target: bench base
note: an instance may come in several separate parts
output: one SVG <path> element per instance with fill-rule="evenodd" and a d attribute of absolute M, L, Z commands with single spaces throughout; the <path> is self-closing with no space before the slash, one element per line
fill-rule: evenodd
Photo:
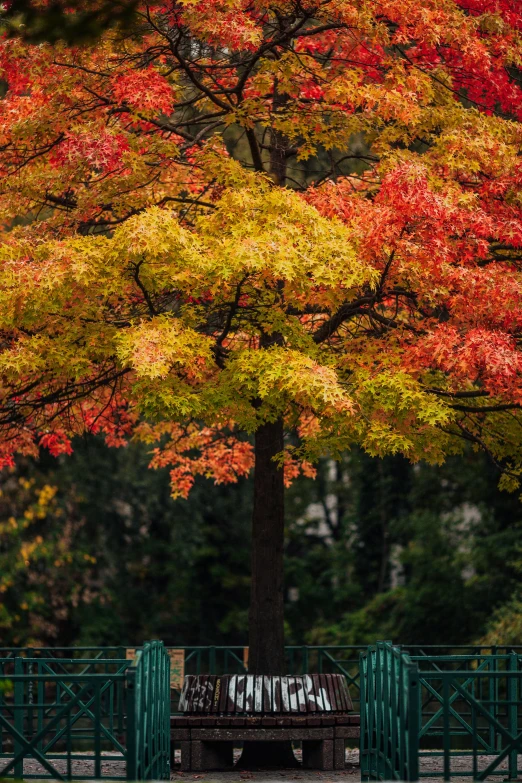
<path fill-rule="evenodd" d="M 171 733 L 172 743 L 181 747 L 181 771 L 229 770 L 233 768 L 233 747 L 240 742 L 248 741 L 263 742 L 293 741 L 302 743 L 303 761 L 303 768 L 324 770 L 345 769 L 345 740 L 360 737 L 360 728 L 356 725 L 338 725 L 314 727 L 304 725 L 296 726 L 229 726 L 208 727 L 198 726 L 173 728 Z"/>

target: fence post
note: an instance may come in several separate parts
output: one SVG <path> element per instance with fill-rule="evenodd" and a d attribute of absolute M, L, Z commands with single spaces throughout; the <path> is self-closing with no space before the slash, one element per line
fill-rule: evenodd
<path fill-rule="evenodd" d="M 500 716 L 499 713 L 499 691 L 500 683 L 498 678 L 490 677 L 488 690 L 489 692 L 490 707 L 494 717 L 498 720 Z M 489 740 L 490 748 L 494 751 L 500 751 L 502 744 L 502 738 L 493 724 L 490 724 L 489 733 Z M 497 652 L 495 646 L 490 667 L 491 672 L 497 673 L 500 670 L 498 658 L 496 656 Z M 480 681 L 479 688 L 481 688 Z"/>
<path fill-rule="evenodd" d="M 24 737 L 24 681 L 15 679 L 14 686 L 14 729 Z M 14 777 L 20 780 L 23 778 L 24 759 L 22 757 L 14 766 L 13 771 Z M 23 675 L 23 658 L 16 656 L 14 663 L 14 675 Z M 19 741 L 15 739 L 14 744 L 14 753 L 15 757 L 22 751 L 23 746 Z"/>
<path fill-rule="evenodd" d="M 171 750 L 171 739 L 170 716 L 170 699 L 166 699 L 164 706 L 164 736 L 166 741 L 164 750 L 165 752 L 166 779 L 169 780 L 171 772 L 170 768 Z M 167 692 L 170 694 L 170 659 L 166 653 L 164 653 L 165 667 L 165 675 Z"/>
<path fill-rule="evenodd" d="M 136 670 L 133 668 L 129 668 L 126 673 L 126 706 L 127 710 L 126 733 L 127 762 L 126 767 L 126 776 L 128 781 L 137 781 L 137 773 L 136 762 L 137 758 L 136 735 Z"/>
<path fill-rule="evenodd" d="M 366 663 L 367 678 L 366 687 L 367 715 L 366 731 L 368 746 L 367 752 L 368 758 L 368 773 L 370 780 L 376 773 L 377 766 L 375 761 L 378 753 L 377 738 L 375 727 L 376 676 L 376 646 L 368 649 L 368 657 Z"/>
<path fill-rule="evenodd" d="M 420 687 L 418 666 L 411 664 L 407 668 L 408 698 L 408 717 L 407 724 L 405 728 L 408 734 L 408 745 L 407 749 L 408 759 L 407 767 L 408 781 L 418 781 L 419 777 L 419 742 L 420 726 L 419 703 L 419 691 Z"/>
<path fill-rule="evenodd" d="M 361 780 L 365 781 L 369 780 L 368 753 L 368 734 L 366 708 L 367 690 L 366 686 L 367 682 L 368 656 L 370 653 L 368 649 L 366 655 L 361 652 L 359 660 L 360 682 L 360 750 L 359 754 L 361 775 Z"/>
<path fill-rule="evenodd" d="M 376 648 L 375 669 L 375 691 L 374 714 L 374 724 L 376 735 L 376 764 L 377 778 L 381 779 L 383 773 L 385 768 L 382 723 L 382 708 L 383 698 L 382 694 L 383 674 L 383 660 L 385 653 L 382 643 L 377 642 Z"/>
<path fill-rule="evenodd" d="M 94 682 L 94 702 L 93 709 L 95 721 L 94 722 L 94 775 L 96 779 L 101 779 L 101 734 L 102 712 L 101 686 L 99 681 Z"/>
<path fill-rule="evenodd" d="M 382 690 L 381 688 L 381 707 L 382 713 L 381 726 L 383 759 L 382 772 L 385 779 L 389 778 L 390 772 L 393 776 L 393 768 L 391 759 L 390 724 L 390 686 L 394 656 L 389 647 L 385 647 L 383 651 Z"/>
<path fill-rule="evenodd" d="M 518 701 L 517 697 L 518 689 L 518 677 L 516 676 L 508 676 L 507 689 L 508 711 L 508 730 L 512 739 L 515 740 L 518 734 Z M 517 748 L 509 753 L 509 780 L 516 780 L 518 776 L 517 771 L 518 766 L 517 759 Z M 511 652 L 509 655 L 509 672 L 517 673 L 518 665 L 518 657 L 516 653 Z"/>
<path fill-rule="evenodd" d="M 451 773 L 451 744 L 450 721 L 450 681 L 448 678 L 448 674 L 446 671 L 442 681 L 443 703 L 443 730 L 444 774 L 444 780 L 449 782 Z"/>
<path fill-rule="evenodd" d="M 125 682 L 124 681 L 116 683 L 117 703 L 117 730 L 120 735 L 122 735 L 124 731 L 124 725 L 123 721 L 125 690 Z M 117 657 L 121 660 L 126 658 L 126 647 L 120 645 L 117 650 Z"/>
<path fill-rule="evenodd" d="M 34 734 L 34 715 L 32 707 L 34 701 L 33 686 L 33 682 L 31 679 L 28 683 L 27 700 L 28 704 L 27 727 L 27 737 L 30 741 Z M 27 673 L 33 675 L 33 664 L 32 660 L 34 657 L 34 649 L 30 646 L 26 651 L 26 658 L 30 659 Z"/>
<path fill-rule="evenodd" d="M 170 700 L 166 698 L 162 706 L 162 749 L 163 753 L 162 764 L 162 777 L 170 780 L 170 761 L 171 755 L 170 744 L 171 740 L 170 723 Z M 170 694 L 170 659 L 165 650 L 161 649 L 161 654 L 162 658 L 161 663 L 162 674 L 161 691 L 162 694 L 164 689 Z"/>

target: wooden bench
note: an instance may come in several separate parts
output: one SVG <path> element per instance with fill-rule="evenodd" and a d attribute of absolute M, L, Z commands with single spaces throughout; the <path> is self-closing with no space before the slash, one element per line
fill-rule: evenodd
<path fill-rule="evenodd" d="M 245 741 L 289 741 L 302 743 L 303 767 L 327 770 L 345 768 L 345 740 L 358 738 L 360 733 L 359 715 L 353 714 L 353 707 L 343 675 L 320 675 L 285 677 L 245 675 L 203 676 L 186 676 L 179 706 L 182 716 L 171 716 L 172 744 L 181 747 L 181 771 L 200 771 L 210 769 L 230 769 L 233 765 L 233 746 Z"/>

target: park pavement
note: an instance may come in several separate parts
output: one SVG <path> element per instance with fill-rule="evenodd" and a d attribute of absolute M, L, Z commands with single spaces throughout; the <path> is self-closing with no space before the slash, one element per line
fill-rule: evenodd
<path fill-rule="evenodd" d="M 175 763 L 171 773 L 171 780 L 180 783 L 295 783 L 360 783 L 360 768 L 358 764 L 358 750 L 347 750 L 346 759 L 346 770 L 326 771 L 295 769 L 260 771 L 243 771 L 239 765 L 230 772 L 181 772 L 179 768 L 179 752 L 176 753 Z M 118 753 L 104 753 L 102 761 L 102 775 L 118 775 L 121 780 L 125 781 L 125 764 Z M 421 759 L 422 773 L 431 772 L 430 776 L 422 778 L 423 783 L 442 783 L 441 757 L 424 758 Z M 89 783 L 93 783 L 92 777 L 94 771 L 92 762 L 76 759 L 73 763 L 73 774 L 81 781 L 83 777 L 91 776 Z M 34 759 L 25 759 L 24 764 L 24 775 L 34 775 L 32 783 L 38 783 L 38 774 L 45 771 Z M 470 759 L 465 757 L 454 760 L 455 768 L 459 767 L 464 771 L 469 769 Z M 66 759 L 53 759 L 53 763 L 62 774 L 66 774 Z M 485 756 L 479 758 L 479 769 L 485 768 L 491 759 Z M 464 782 L 464 777 L 454 777 L 453 780 Z M 507 772 L 506 761 L 499 766 Z M 465 779 L 471 783 L 471 777 Z M 108 783 L 104 780 L 99 783 Z"/>

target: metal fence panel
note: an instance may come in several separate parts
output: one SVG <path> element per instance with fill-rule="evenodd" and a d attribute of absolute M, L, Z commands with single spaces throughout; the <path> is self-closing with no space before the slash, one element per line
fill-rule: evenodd
<path fill-rule="evenodd" d="M 101 657 L 108 649 L 68 650 L 69 656 L 44 653 L 40 649 L 37 657 L 7 656 L 0 659 L 0 778 L 79 779 L 164 780 L 170 777 L 170 702 L 169 658 L 161 642 L 146 643 L 133 662 L 122 657 Z M 111 652 L 121 654 L 123 648 L 112 648 Z"/>
<path fill-rule="evenodd" d="M 128 757 L 127 780 L 170 780 L 170 660 L 162 642 L 149 642 L 144 645 L 143 649 L 137 651 L 136 657 L 127 673 L 128 688 L 127 695 L 128 735 Z"/>
<path fill-rule="evenodd" d="M 70 779 L 77 777 L 84 779 L 115 778 L 125 779 L 126 753 L 124 739 L 118 732 L 118 717 L 117 712 L 118 694 L 124 685 L 125 671 L 81 674 L 53 673 L 26 673 L 34 663 L 32 659 L 14 658 L 14 672 L 0 677 L 3 686 L 0 695 L 0 778 L 38 778 Z M 101 768 L 102 750 L 114 753 L 107 762 L 111 768 L 108 775 Z M 74 762 L 82 762 L 81 774 L 75 774 Z M 24 771 L 24 761 L 31 762 L 32 771 Z"/>
<path fill-rule="evenodd" d="M 432 735 L 437 733 L 441 740 L 437 743 L 442 749 L 421 749 L 419 756 L 421 760 L 428 758 L 432 760 L 430 771 L 421 769 L 420 777 L 429 777 L 439 773 L 447 780 L 454 776 L 463 776 L 482 781 L 491 776 L 500 776 L 508 780 L 516 780 L 522 772 L 518 759 L 522 751 L 522 738 L 520 714 L 520 682 L 522 675 L 520 668 L 521 657 L 513 653 L 507 660 L 497 659 L 496 664 L 508 664 L 499 668 L 479 666 L 474 670 L 429 671 L 420 673 L 420 684 L 423 692 L 436 695 L 437 709 L 431 719 Z M 438 767 L 432 762 L 440 758 Z"/>
<path fill-rule="evenodd" d="M 366 653 L 361 655 L 361 731 L 360 760 L 362 780 L 416 780 L 418 776 L 418 739 L 419 717 L 418 688 L 418 667 L 408 656 L 390 643 L 381 642 L 369 648 Z"/>
<path fill-rule="evenodd" d="M 518 759 L 522 751 L 522 704 L 521 699 L 522 655 L 497 648 L 469 650 L 462 654 L 433 655 L 424 649 L 418 655 L 410 655 L 402 648 L 383 642 L 369 648 L 361 658 L 361 770 L 363 780 L 417 780 L 423 777 L 442 777 L 446 780 L 459 775 L 481 781 L 491 776 L 500 776 L 508 780 L 517 780 L 522 772 Z"/>

